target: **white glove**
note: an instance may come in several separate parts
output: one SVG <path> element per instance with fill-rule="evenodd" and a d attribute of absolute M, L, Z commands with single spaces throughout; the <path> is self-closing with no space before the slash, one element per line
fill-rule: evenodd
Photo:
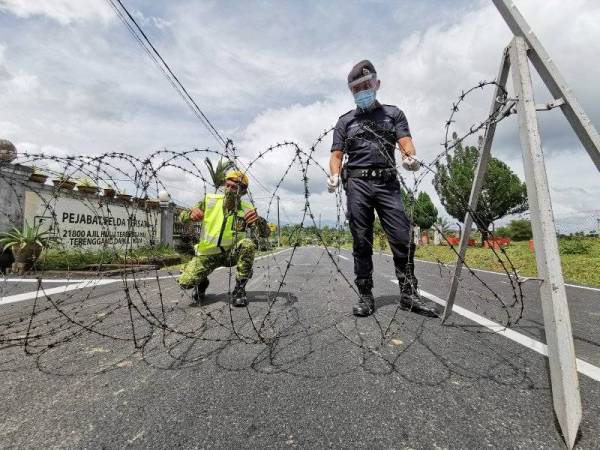
<path fill-rule="evenodd" d="M 337 187 L 339 186 L 340 178 L 339 174 L 335 174 L 330 176 L 327 180 L 327 182 L 328 192 L 332 193 L 336 191 Z"/>
<path fill-rule="evenodd" d="M 417 171 L 419 170 L 421 165 L 419 161 L 418 160 L 411 156 L 405 156 L 407 157 L 403 157 L 402 163 L 402 167 L 406 170 L 411 171 Z"/>

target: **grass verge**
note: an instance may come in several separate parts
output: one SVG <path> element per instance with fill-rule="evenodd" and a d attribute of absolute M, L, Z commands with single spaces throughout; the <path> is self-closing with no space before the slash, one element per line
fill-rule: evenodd
<path fill-rule="evenodd" d="M 600 238 L 575 238 L 573 239 L 561 239 L 560 244 L 561 261 L 565 280 L 572 283 L 595 286 L 600 285 Z M 504 248 L 506 254 L 521 276 L 537 276 L 537 272 L 535 256 L 528 246 L 528 242 L 513 242 L 508 246 Z M 468 265 L 473 268 L 495 271 L 504 272 L 501 264 L 492 250 L 478 247 L 469 247 L 465 258 Z M 419 246 L 416 253 L 416 258 L 431 261 L 440 261 L 446 263 L 454 263 L 457 256 L 449 246 Z M 502 256 L 504 262 L 507 258 L 497 249 L 498 254 Z"/>
<path fill-rule="evenodd" d="M 131 250 L 127 252 L 113 250 L 91 251 L 78 251 L 72 250 L 66 251 L 55 249 L 45 249 L 36 263 L 36 270 L 84 270 L 90 266 L 95 266 L 111 264 L 168 264 L 173 261 L 185 259 L 185 255 L 181 255 L 172 248 L 165 246 L 157 247 L 145 247 Z"/>

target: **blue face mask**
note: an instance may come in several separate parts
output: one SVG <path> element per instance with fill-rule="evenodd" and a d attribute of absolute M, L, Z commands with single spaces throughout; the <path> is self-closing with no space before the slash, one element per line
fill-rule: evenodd
<path fill-rule="evenodd" d="M 371 106 L 374 102 L 376 98 L 376 91 L 373 89 L 367 89 L 354 94 L 354 99 L 357 106 L 362 109 L 366 109 Z"/>

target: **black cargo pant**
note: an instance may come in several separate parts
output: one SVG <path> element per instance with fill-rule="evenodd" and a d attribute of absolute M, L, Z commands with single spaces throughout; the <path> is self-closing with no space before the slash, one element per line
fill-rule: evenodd
<path fill-rule="evenodd" d="M 414 246 L 411 246 L 411 232 L 410 221 L 405 212 L 402 200 L 399 181 L 394 177 L 388 180 L 377 178 L 370 179 L 350 177 L 347 183 L 346 193 L 347 197 L 347 214 L 353 239 L 354 270 L 357 280 L 366 279 L 371 279 L 373 268 L 372 256 L 373 252 L 373 235 L 374 211 L 376 211 L 388 240 L 393 256 L 396 274 L 399 279 L 406 272 L 410 257 L 410 263 L 413 264 L 414 252 Z"/>

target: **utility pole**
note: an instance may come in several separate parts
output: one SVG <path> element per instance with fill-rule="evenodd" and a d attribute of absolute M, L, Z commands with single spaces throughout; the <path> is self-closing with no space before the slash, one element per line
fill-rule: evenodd
<path fill-rule="evenodd" d="M 321 213 L 319 213 L 318 227 L 320 231 L 321 229 Z"/>
<path fill-rule="evenodd" d="M 282 246 L 281 245 L 281 236 L 280 217 L 280 205 L 279 207 L 280 197 L 278 196 L 276 197 L 277 203 L 277 223 L 278 243 L 278 247 Z"/>

